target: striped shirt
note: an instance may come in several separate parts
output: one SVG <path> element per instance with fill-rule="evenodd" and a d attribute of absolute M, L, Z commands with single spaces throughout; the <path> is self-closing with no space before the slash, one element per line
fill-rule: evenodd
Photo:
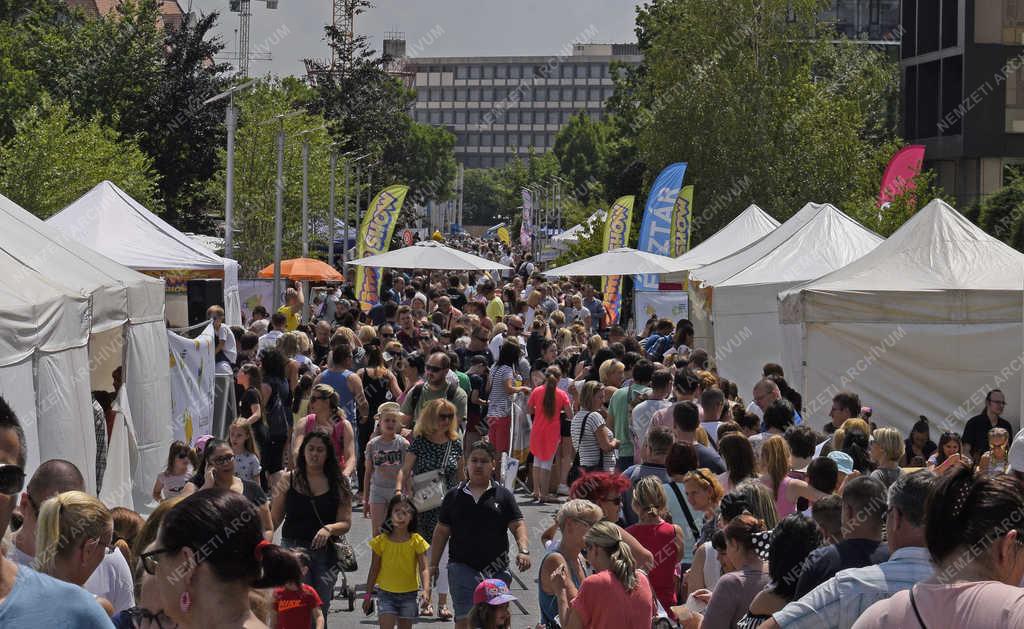
<path fill-rule="evenodd" d="M 932 577 L 934 572 L 927 549 L 920 547 L 904 547 L 895 551 L 886 562 L 865 567 L 843 570 L 816 587 L 798 600 L 790 603 L 772 616 L 782 629 L 823 628 L 850 628 L 862 613 L 875 603 Z"/>
<path fill-rule="evenodd" d="M 608 431 L 603 417 L 596 411 L 579 410 L 574 416 L 571 423 L 571 436 L 573 444 L 579 455 L 580 465 L 590 467 L 600 465 L 607 471 L 614 469 L 614 461 L 615 457 L 613 453 L 603 453 L 600 448 L 595 433 L 599 429 Z M 584 429 L 583 421 L 587 421 Z"/>
<path fill-rule="evenodd" d="M 492 369 L 490 377 L 491 381 L 490 386 L 490 391 L 488 395 L 488 417 L 508 417 L 511 415 L 510 404 L 510 399 L 506 389 L 506 382 L 510 379 L 514 379 L 514 375 L 513 368 L 507 365 L 495 365 Z"/>

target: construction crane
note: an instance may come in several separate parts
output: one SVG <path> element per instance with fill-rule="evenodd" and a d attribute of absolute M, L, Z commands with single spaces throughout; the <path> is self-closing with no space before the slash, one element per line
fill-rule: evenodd
<path fill-rule="evenodd" d="M 330 0 L 332 7 L 332 25 L 345 40 L 350 45 L 354 37 L 354 22 L 357 0 Z M 339 69 L 339 63 L 344 60 L 338 60 L 336 48 L 332 45 L 329 65 L 318 59 L 304 59 L 307 72 L 307 78 L 310 84 L 315 84 L 318 76 L 325 68 L 332 73 Z"/>
<path fill-rule="evenodd" d="M 252 16 L 251 5 L 253 0 L 229 0 L 229 11 L 239 13 L 238 46 L 237 51 L 230 57 L 237 60 L 237 69 L 240 76 L 244 78 L 248 77 L 249 61 L 253 59 L 262 60 L 270 60 L 271 56 L 268 50 L 254 54 L 250 50 L 250 24 Z M 278 0 L 259 0 L 265 3 L 267 9 L 274 10 L 278 9 Z"/>

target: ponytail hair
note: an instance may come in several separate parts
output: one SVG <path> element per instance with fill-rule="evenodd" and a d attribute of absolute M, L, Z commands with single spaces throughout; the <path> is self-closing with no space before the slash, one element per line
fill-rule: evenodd
<path fill-rule="evenodd" d="M 991 548 L 995 546 L 992 542 L 1013 530 L 1018 530 L 1018 540 L 1024 540 L 1024 525 L 1019 516 L 1024 509 L 1024 485 L 1016 477 L 1009 475 L 975 478 L 970 468 L 957 465 L 953 470 L 939 477 L 926 502 L 925 529 L 926 544 L 934 562 L 938 564 L 949 558 L 956 557 L 960 548 Z"/>
<path fill-rule="evenodd" d="M 608 553 L 610 560 L 610 571 L 628 592 L 632 592 L 637 585 L 636 566 L 635 559 L 629 547 L 623 540 L 619 528 L 613 523 L 602 521 L 594 525 L 585 536 L 585 543 L 601 547 Z"/>
<path fill-rule="evenodd" d="M 105 505 L 96 498 L 82 491 L 68 491 L 49 498 L 40 506 L 36 537 L 37 549 L 35 561 L 36 570 L 52 575 L 55 571 L 55 565 L 58 558 L 67 557 L 82 542 L 88 540 L 100 540 L 112 526 L 112 515 Z"/>
<path fill-rule="evenodd" d="M 661 481 L 656 476 L 648 476 L 639 480 L 634 486 L 632 492 L 632 499 L 637 508 L 638 513 L 650 516 L 660 516 L 666 511 L 667 497 Z"/>
<path fill-rule="evenodd" d="M 554 416 L 555 412 L 556 391 L 558 383 L 561 379 L 562 375 L 561 371 L 557 365 L 551 365 L 545 369 L 544 373 L 545 377 L 545 386 L 542 406 L 545 414 L 549 417 Z"/>
<path fill-rule="evenodd" d="M 299 560 L 292 551 L 265 541 L 258 510 L 247 498 L 233 491 L 220 489 L 208 489 L 193 494 L 183 499 L 166 514 L 160 527 L 160 544 L 166 550 L 176 552 L 186 547 L 193 549 L 197 560 L 208 564 L 217 578 L 224 583 L 240 583 L 258 589 L 280 586 L 293 579 L 296 572 L 302 573 Z M 231 535 L 225 535 L 224 522 L 232 523 Z"/>

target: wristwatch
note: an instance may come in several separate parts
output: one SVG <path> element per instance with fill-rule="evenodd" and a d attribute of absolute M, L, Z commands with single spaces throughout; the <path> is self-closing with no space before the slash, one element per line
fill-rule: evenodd
<path fill-rule="evenodd" d="M 519 549 L 519 554 L 526 555 L 530 555 L 530 553 L 529 549 L 523 550 L 524 549 Z"/>

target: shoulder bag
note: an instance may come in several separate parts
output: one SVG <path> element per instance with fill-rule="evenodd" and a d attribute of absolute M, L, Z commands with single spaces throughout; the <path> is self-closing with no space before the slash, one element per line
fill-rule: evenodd
<path fill-rule="evenodd" d="M 333 552 L 335 566 L 341 572 L 358 572 L 358 562 L 353 547 L 348 541 L 346 535 L 334 536 L 332 535 L 328 542 Z M 325 527 L 323 520 L 319 514 L 315 501 L 312 496 L 309 496 L 314 513 L 321 526 Z"/>
<path fill-rule="evenodd" d="M 447 489 L 445 482 L 445 475 L 443 471 L 449 457 L 453 441 L 448 442 L 440 469 L 431 470 L 417 474 L 412 477 L 412 501 L 419 513 L 436 509 L 440 507 Z"/>

